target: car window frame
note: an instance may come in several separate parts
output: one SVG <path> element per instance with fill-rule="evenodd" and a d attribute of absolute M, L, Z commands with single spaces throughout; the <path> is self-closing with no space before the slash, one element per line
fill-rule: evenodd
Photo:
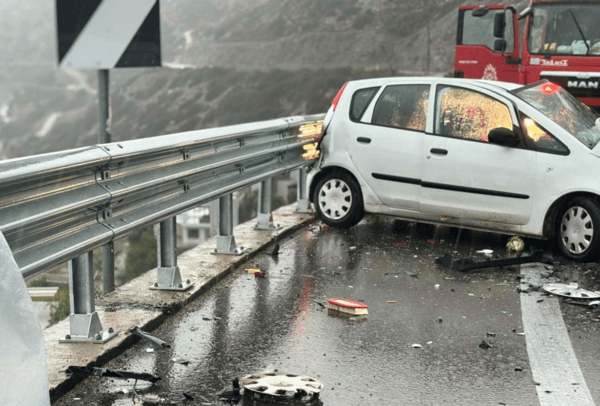
<path fill-rule="evenodd" d="M 433 96 L 434 98 L 432 115 L 431 132 L 427 132 L 428 135 L 459 140 L 467 141 L 499 146 L 500 145 L 478 140 L 437 134 L 435 129 L 438 117 L 438 87 L 449 87 L 460 88 L 476 92 L 495 100 L 505 105 L 509 110 L 513 126 L 513 131 L 519 136 L 520 140 L 519 144 L 514 147 L 508 147 L 506 148 L 525 149 L 535 151 L 527 147 L 524 136 L 521 129 L 519 117 L 517 113 L 518 109 L 514 102 L 498 93 L 485 88 L 471 85 L 467 83 L 463 84 L 458 84 L 455 82 L 437 81 L 432 86 L 434 90 Z"/>
<path fill-rule="evenodd" d="M 428 129 L 429 113 L 432 100 L 432 88 L 433 90 L 432 82 L 428 81 L 406 81 L 408 82 L 394 83 L 389 83 L 381 86 L 381 87 L 374 97 L 369 106 L 363 115 L 361 122 L 363 124 L 367 124 L 376 127 L 386 128 L 404 131 L 407 131 L 426 134 Z M 375 124 L 372 121 L 375 108 L 379 100 L 387 88 L 401 86 L 429 86 L 427 113 L 424 130 L 418 130 L 409 128 L 390 126 Z"/>
<path fill-rule="evenodd" d="M 534 121 L 539 128 L 544 131 L 561 145 L 566 151 L 563 152 L 555 151 L 542 150 L 535 147 L 535 144 L 530 142 L 528 136 L 527 138 L 524 134 L 525 129 L 522 130 L 522 137 L 527 148 L 533 151 L 540 153 L 545 153 L 553 155 L 568 156 L 571 152 L 567 145 L 565 144 L 557 137 L 543 126 L 535 119 L 531 117 L 531 115 L 525 113 L 518 109 L 519 119 L 520 123 L 524 119 L 523 115 Z"/>
<path fill-rule="evenodd" d="M 379 93 L 381 89 L 381 85 L 375 86 L 360 88 L 354 90 L 350 99 L 350 106 L 348 112 L 348 116 L 350 120 L 355 123 L 363 123 L 363 118 L 366 112 L 370 106 L 374 99 Z M 352 114 L 352 110 L 354 105 L 355 99 L 356 94 L 361 91 L 367 90 L 371 90 L 373 89 L 377 89 L 371 96 L 363 108 L 360 114 L 358 119 L 353 119 Z"/>

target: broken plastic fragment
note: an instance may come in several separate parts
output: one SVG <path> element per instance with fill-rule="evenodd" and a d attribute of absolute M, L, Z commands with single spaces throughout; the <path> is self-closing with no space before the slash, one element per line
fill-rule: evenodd
<path fill-rule="evenodd" d="M 390 304 L 396 304 L 399 302 L 396 300 L 388 300 L 387 303 Z"/>
<path fill-rule="evenodd" d="M 418 344 L 414 344 L 413 343 L 412 348 L 418 349 L 422 348 L 422 345 Z"/>
<path fill-rule="evenodd" d="M 400 243 L 395 243 L 395 246 L 398 247 L 404 247 L 408 244 L 405 242 L 398 242 Z"/>
<path fill-rule="evenodd" d="M 479 348 L 485 349 L 486 350 L 490 348 L 493 348 L 492 344 L 484 340 L 481 340 L 483 341 L 479 344 Z"/>

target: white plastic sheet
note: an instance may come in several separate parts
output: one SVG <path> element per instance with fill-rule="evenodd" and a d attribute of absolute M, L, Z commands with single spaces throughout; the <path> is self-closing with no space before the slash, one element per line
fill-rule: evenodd
<path fill-rule="evenodd" d="M 36 312 L 22 276 L 4 236 L 0 232 L 0 405 L 39 406 L 50 406 L 46 365 L 46 357 L 44 337 Z"/>

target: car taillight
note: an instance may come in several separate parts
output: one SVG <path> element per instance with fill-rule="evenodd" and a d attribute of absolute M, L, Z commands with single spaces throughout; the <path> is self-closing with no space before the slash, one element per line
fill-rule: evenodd
<path fill-rule="evenodd" d="M 347 81 L 340 89 L 335 97 L 332 102 L 334 112 L 340 99 L 342 95 L 342 94 L 346 87 L 348 83 Z"/>

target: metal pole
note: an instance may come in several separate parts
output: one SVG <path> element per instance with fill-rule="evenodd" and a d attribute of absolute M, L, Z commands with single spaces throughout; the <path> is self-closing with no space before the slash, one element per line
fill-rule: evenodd
<path fill-rule="evenodd" d="M 117 333 L 111 328 L 107 331 L 103 331 L 102 326 L 95 308 L 94 272 L 93 267 L 93 250 L 75 258 L 69 262 L 70 312 L 69 320 L 70 324 L 70 332 L 64 337 L 58 340 L 62 343 L 88 342 L 99 343 L 103 343 L 114 337 Z"/>
<path fill-rule="evenodd" d="M 102 256 L 103 278 L 103 296 L 113 291 L 115 286 L 114 279 L 114 243 L 110 242 L 102 247 Z"/>
<path fill-rule="evenodd" d="M 98 94 L 99 116 L 99 142 L 102 144 L 112 142 L 112 137 L 110 131 L 110 116 L 109 93 L 109 69 L 100 69 L 98 72 Z M 112 242 L 102 247 L 103 288 L 103 294 L 108 294 L 114 290 L 114 245 Z"/>
<path fill-rule="evenodd" d="M 79 256 L 69 262 L 70 296 L 71 313 L 76 314 L 84 314 L 93 313 L 95 309 L 94 282 L 93 261 L 93 252 L 92 251 Z"/>
<path fill-rule="evenodd" d="M 297 193 L 297 206 L 296 213 L 311 213 L 310 206 L 308 199 L 307 182 L 307 175 L 306 168 L 301 168 L 298 170 Z"/>
<path fill-rule="evenodd" d="M 255 229 L 262 230 L 274 230 L 282 227 L 278 226 L 273 225 L 273 216 L 271 210 L 272 188 L 272 178 L 261 182 L 259 192 L 257 222 Z"/>
<path fill-rule="evenodd" d="M 100 144 L 112 142 L 112 137 L 110 131 L 110 118 L 109 95 L 109 69 L 100 69 L 98 72 L 98 93 L 99 115 L 99 128 Z"/>
<path fill-rule="evenodd" d="M 212 251 L 212 254 L 241 255 L 249 249 L 243 246 L 237 247 L 233 233 L 233 196 L 231 193 L 219 199 L 219 219 L 218 230 L 219 234 L 216 237 L 216 249 Z"/>
<path fill-rule="evenodd" d="M 177 267 L 177 251 L 176 228 L 176 217 L 173 217 L 160 223 L 160 236 L 159 240 L 160 246 L 158 262 L 158 267 L 166 267 L 168 268 Z"/>
<path fill-rule="evenodd" d="M 157 282 L 149 289 L 157 290 L 184 291 L 190 288 L 193 284 L 189 279 L 184 282 L 181 277 L 180 270 L 177 264 L 177 233 L 176 217 L 172 217 L 159 223 L 159 231 L 157 237 Z"/>
<path fill-rule="evenodd" d="M 232 194 L 227 194 L 229 195 L 219 198 L 219 236 L 233 236 L 233 198 Z"/>

